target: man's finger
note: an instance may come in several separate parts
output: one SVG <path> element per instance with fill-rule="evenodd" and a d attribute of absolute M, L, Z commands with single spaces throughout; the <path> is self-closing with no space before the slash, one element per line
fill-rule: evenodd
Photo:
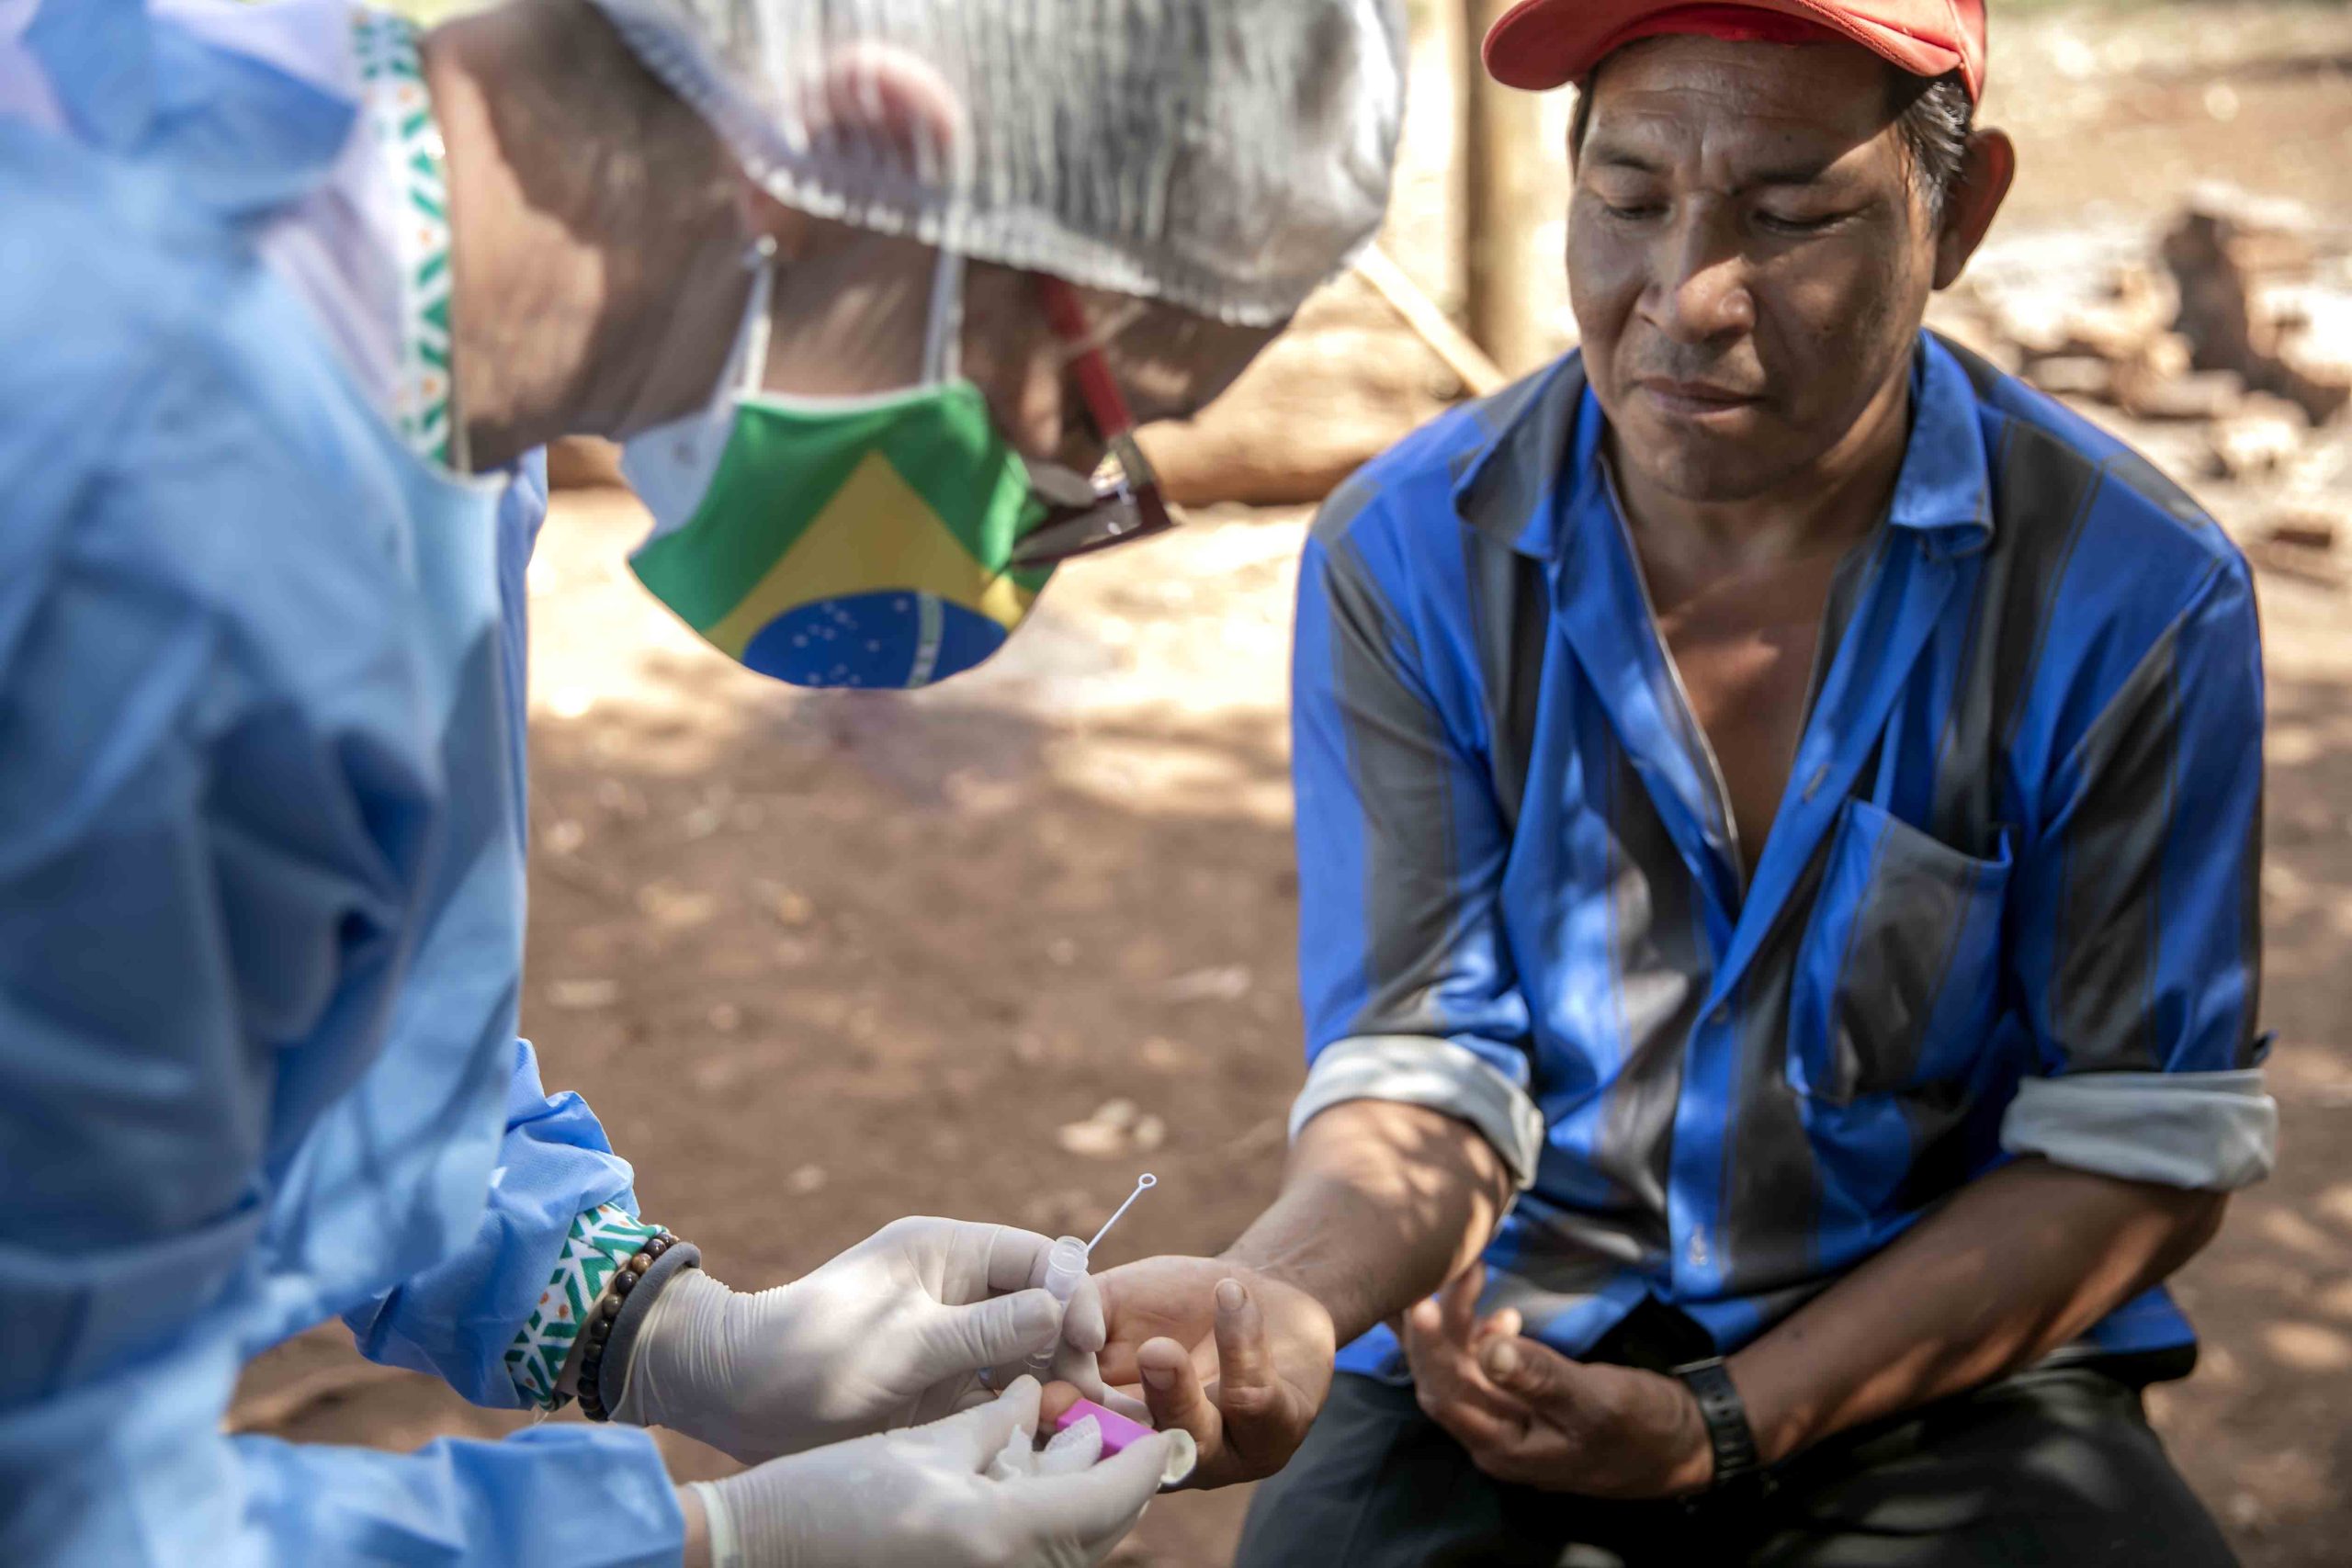
<path fill-rule="evenodd" d="M 1491 1337 L 1480 1348 L 1478 1367 L 1498 1388 L 1537 1407 L 1575 1398 L 1577 1365 L 1536 1341 L 1519 1336 Z"/>
<path fill-rule="evenodd" d="M 1085 1395 L 1080 1389 L 1066 1382 L 1056 1381 L 1046 1384 L 1041 1393 L 1040 1426 L 1048 1427 L 1073 1404 Z"/>
<path fill-rule="evenodd" d="M 1227 1279 L 1216 1286 L 1214 1334 L 1219 1365 L 1216 1403 L 1226 1418 L 1229 1440 L 1234 1440 L 1233 1427 L 1258 1423 L 1280 1404 L 1281 1394 L 1263 1314 L 1253 1295 L 1239 1280 Z"/>
<path fill-rule="evenodd" d="M 1434 1299 L 1418 1303 L 1405 1314 L 1402 1336 L 1417 1388 L 1425 1408 L 1455 1396 L 1462 1385 L 1468 1363 L 1466 1354 L 1444 1337 L 1442 1311 Z"/>
<path fill-rule="evenodd" d="M 1097 1358 L 1098 1370 L 1106 1383 L 1116 1385 L 1132 1385 L 1138 1381 L 1136 1354 L 1138 1346 L 1114 1342 L 1106 1345 Z"/>
<path fill-rule="evenodd" d="M 1483 1393 L 1492 1395 L 1494 1391 L 1480 1371 L 1474 1344 L 1447 1333 L 1444 1311 L 1434 1300 L 1419 1303 L 1406 1314 L 1404 1342 L 1416 1382 L 1436 1397 L 1453 1397 Z"/>
<path fill-rule="evenodd" d="M 1432 1355 L 1418 1355 L 1411 1360 L 1417 1400 L 1425 1414 L 1468 1441 L 1464 1422 L 1476 1422 L 1479 1436 L 1486 1437 L 1496 1431 L 1514 1432 L 1526 1430 L 1531 1413 L 1525 1404 L 1487 1382 L 1465 1355 L 1441 1351 Z"/>
<path fill-rule="evenodd" d="M 1469 1348 L 1448 1337 L 1441 1328 L 1441 1309 L 1426 1302 L 1417 1324 L 1408 1320 L 1408 1351 L 1417 1401 L 1423 1412 L 1475 1454 L 1514 1443 L 1528 1431 L 1529 1413 L 1518 1401 L 1486 1380 Z"/>
<path fill-rule="evenodd" d="M 1442 1310 L 1434 1299 L 1425 1299 L 1413 1304 L 1403 1315 L 1403 1337 L 1414 1343 L 1432 1342 L 1442 1336 L 1443 1325 Z"/>
<path fill-rule="evenodd" d="M 1207 1397 L 1188 1352 L 1174 1340 L 1161 1337 L 1147 1341 L 1136 1353 L 1144 1398 L 1154 1427 L 1162 1430 L 1180 1427 L 1192 1435 L 1204 1456 L 1223 1451 L 1223 1416 Z"/>
<path fill-rule="evenodd" d="M 1468 1344 L 1476 1319 L 1476 1303 L 1484 1290 L 1485 1273 L 1483 1263 L 1476 1261 L 1447 1283 L 1439 1297 L 1444 1330 L 1447 1336 L 1460 1343 Z"/>
<path fill-rule="evenodd" d="M 1498 1337 L 1519 1337 L 1523 1331 L 1523 1318 L 1519 1309 L 1506 1307 L 1482 1320 L 1476 1330 L 1476 1341 L 1482 1344 L 1487 1339 Z"/>
<path fill-rule="evenodd" d="M 1467 1443 L 1474 1430 L 1479 1438 L 1491 1438 L 1496 1432 L 1524 1431 L 1531 1413 L 1521 1402 L 1492 1383 L 1483 1373 L 1471 1347 L 1457 1342 L 1442 1332 L 1442 1312 L 1435 1302 L 1423 1302 L 1407 1314 L 1405 1341 L 1418 1401 L 1425 1413 Z"/>
<path fill-rule="evenodd" d="M 1435 1422 L 1474 1454 L 1497 1453 L 1515 1449 L 1526 1439 L 1529 1429 L 1523 1419 L 1506 1408 L 1489 1404 L 1487 1400 L 1473 1396 L 1446 1401 L 1424 1409 Z"/>

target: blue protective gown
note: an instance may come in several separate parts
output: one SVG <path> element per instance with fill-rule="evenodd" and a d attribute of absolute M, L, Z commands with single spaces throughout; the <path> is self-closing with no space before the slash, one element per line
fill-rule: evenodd
<path fill-rule="evenodd" d="M 546 1096 L 515 1021 L 524 917 L 521 574 L 544 491 L 450 481 L 412 457 L 341 371 L 306 312 L 254 259 L 251 224 L 310 187 L 349 130 L 351 107 L 157 25 L 122 0 L 48 5 L 28 34 L 74 121 L 66 136 L 0 120 L 0 1560 L 29 1565 L 675 1562 L 683 1526 L 653 1445 L 642 1431 L 561 1423 L 496 1443 L 445 1441 L 409 1456 L 222 1436 L 220 1422 L 242 1363 L 295 1331 L 341 1314 L 372 1359 L 435 1373 L 482 1404 L 518 1404 L 500 1358 L 545 1283 L 571 1216 L 601 1201 L 629 1202 L 630 1175 L 577 1096 Z"/>

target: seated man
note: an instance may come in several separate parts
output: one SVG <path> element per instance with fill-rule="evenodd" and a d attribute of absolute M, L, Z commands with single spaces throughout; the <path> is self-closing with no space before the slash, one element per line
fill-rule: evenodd
<path fill-rule="evenodd" d="M 2139 1390 L 2191 1367 L 2193 1337 L 2159 1283 L 2214 1234 L 2227 1192 L 2266 1174 L 2276 1134 L 2256 1032 L 2262 676 L 2248 570 L 2217 527 L 2137 455 L 1920 324 L 1986 231 L 2012 176 L 2011 144 L 1971 123 L 1985 61 L 1981 6 L 1890 0 L 1674 8 L 1641 0 L 1529 0 L 1486 41 L 1490 69 L 1514 85 L 1579 84 L 1568 265 L 1583 351 L 1417 434 L 1342 489 L 1306 547 L 1296 639 L 1295 730 L 1309 1072 L 1283 1194 L 1223 1259 L 1154 1259 L 1106 1275 L 1114 1376 L 1138 1372 L 1158 1415 L 1194 1431 L 1209 1483 L 1287 1468 L 1255 1498 L 1241 1563 L 2223 1563 L 2231 1555 L 2145 1424 Z"/>

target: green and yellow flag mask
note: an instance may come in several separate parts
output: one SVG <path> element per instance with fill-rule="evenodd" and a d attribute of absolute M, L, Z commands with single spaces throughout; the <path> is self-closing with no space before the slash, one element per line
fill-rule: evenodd
<path fill-rule="evenodd" d="M 881 397 L 808 399 L 740 389 L 745 370 L 755 381 L 765 360 L 766 269 L 763 266 L 720 400 L 707 412 L 632 439 L 624 449 L 624 471 L 656 517 L 656 530 L 630 558 L 638 578 L 703 637 L 746 667 L 804 687 L 909 688 L 925 685 L 967 670 L 992 655 L 1025 616 L 1052 570 L 1012 566 L 1016 541 L 1046 513 L 1024 460 L 1002 438 L 978 388 L 953 374 L 932 375 L 952 360 L 956 311 L 946 273 L 935 292 L 926 384 Z"/>

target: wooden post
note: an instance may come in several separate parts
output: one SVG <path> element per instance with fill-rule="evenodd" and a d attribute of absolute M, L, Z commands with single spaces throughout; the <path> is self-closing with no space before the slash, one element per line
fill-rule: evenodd
<path fill-rule="evenodd" d="M 1558 215 L 1546 210 L 1540 175 L 1544 153 L 1540 98 L 1532 94 L 1504 87 L 1487 75 L 1477 51 L 1487 32 L 1514 0 L 1466 0 L 1468 17 L 1463 152 L 1465 175 L 1465 304 L 1471 335 L 1508 374 L 1522 375 L 1543 362 L 1547 339 L 1538 314 L 1541 279 L 1562 265 L 1561 257 L 1542 254 L 1535 236 L 1540 225 Z"/>
<path fill-rule="evenodd" d="M 1400 319 L 1453 373 L 1472 398 L 1485 397 L 1502 389 L 1510 379 L 1476 343 L 1467 337 L 1376 243 L 1357 255 L 1352 270 L 1382 297 Z"/>

